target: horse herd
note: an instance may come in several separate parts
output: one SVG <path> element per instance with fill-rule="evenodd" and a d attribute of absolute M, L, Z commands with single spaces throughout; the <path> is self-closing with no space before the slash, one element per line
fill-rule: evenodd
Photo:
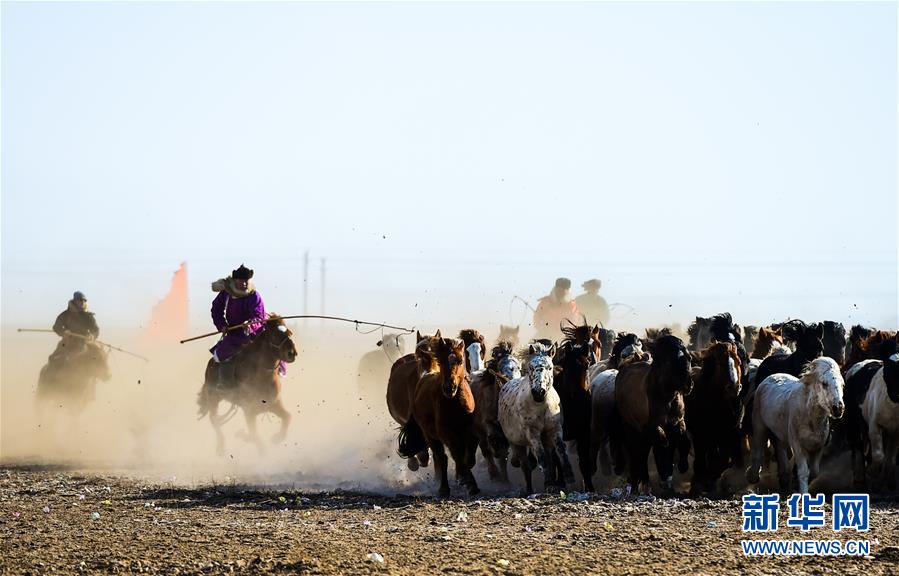
<path fill-rule="evenodd" d="M 594 492 L 594 474 L 626 476 L 626 492 L 650 493 L 649 458 L 651 453 L 664 492 L 672 492 L 675 466 L 682 475 L 692 469 L 690 495 L 727 491 L 719 480 L 728 468 L 744 469 L 748 483 L 758 483 L 762 465 L 776 460 L 780 493 L 788 493 L 794 480 L 800 492 L 808 492 L 809 481 L 818 474 L 822 458 L 835 458 L 848 450 L 851 454 L 854 488 L 895 489 L 895 463 L 899 449 L 899 334 L 854 325 L 848 334 L 842 325 L 832 321 L 810 324 L 795 320 L 764 327 L 739 326 L 725 313 L 691 323 L 686 343 L 667 328 L 646 330 L 645 336 L 566 322 L 561 343 L 538 339 L 518 348 L 517 333 L 504 330 L 490 351 L 480 331 L 466 328 L 455 338 L 416 334 L 415 351 L 392 362 L 386 395 L 389 414 L 400 426 L 398 451 L 412 471 L 427 466 L 433 456 L 439 496 L 449 496 L 448 463 L 453 458 L 456 479 L 472 496 L 480 491 L 472 471 L 478 451 L 484 459 L 491 481 L 509 483 L 508 464 L 521 469 L 526 493 L 533 493 L 532 471 L 541 470 L 547 491 L 574 484 L 576 468 L 584 492 Z"/>

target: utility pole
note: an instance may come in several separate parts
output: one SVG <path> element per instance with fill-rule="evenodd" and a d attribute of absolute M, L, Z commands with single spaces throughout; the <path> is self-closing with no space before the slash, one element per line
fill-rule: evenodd
<path fill-rule="evenodd" d="M 303 315 L 309 315 L 308 304 L 309 280 L 309 250 L 306 250 L 304 254 L 303 275 Z"/>
<path fill-rule="evenodd" d="M 321 316 L 326 314 L 325 304 L 326 298 L 326 262 L 325 258 L 321 258 Z M 322 325 L 324 324 L 324 320 L 321 320 Z"/>

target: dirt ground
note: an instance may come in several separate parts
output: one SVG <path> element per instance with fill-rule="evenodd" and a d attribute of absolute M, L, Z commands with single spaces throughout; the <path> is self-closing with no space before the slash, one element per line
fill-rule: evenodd
<path fill-rule="evenodd" d="M 389 497 L 353 492 L 313 492 L 261 490 L 232 483 L 200 485 L 186 488 L 157 480 L 91 472 L 57 466 L 6 465 L 0 469 L 0 574 L 99 573 L 215 574 L 234 572 L 324 574 L 388 573 L 393 574 L 463 573 L 468 574 L 723 574 L 887 574 L 899 572 L 899 513 L 895 501 L 872 504 L 870 539 L 873 548 L 869 557 L 762 559 L 744 558 L 740 550 L 741 516 L 739 500 L 656 499 L 651 501 L 619 500 L 597 496 L 581 501 L 581 495 L 440 500 L 404 495 Z M 800 531 L 777 533 L 779 538 L 802 538 Z M 809 537 L 831 538 L 830 530 Z"/>

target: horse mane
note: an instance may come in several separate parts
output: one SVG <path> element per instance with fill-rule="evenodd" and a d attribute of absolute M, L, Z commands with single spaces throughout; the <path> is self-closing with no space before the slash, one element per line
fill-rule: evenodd
<path fill-rule="evenodd" d="M 466 346 L 476 342 L 484 343 L 484 336 L 476 329 L 462 329 L 459 334 L 459 338 L 464 342 Z"/>
<path fill-rule="evenodd" d="M 591 335 L 592 329 L 589 324 L 577 325 L 567 319 L 565 321 L 569 324 L 568 326 L 562 325 L 560 327 L 563 337 L 562 346 L 577 344 L 583 344 L 589 342 Z"/>
<path fill-rule="evenodd" d="M 712 335 L 716 340 L 724 342 L 732 340 L 736 342 L 742 342 L 742 337 L 733 321 L 731 314 L 727 312 L 714 315 L 710 319 L 710 331 Z"/>
<path fill-rule="evenodd" d="M 800 373 L 799 378 L 804 384 L 813 384 L 818 381 L 817 377 L 818 367 L 823 364 L 827 364 L 828 370 L 834 370 L 839 374 L 839 367 L 833 359 L 825 356 L 821 356 L 809 362 L 805 365 Z"/>
<path fill-rule="evenodd" d="M 491 360 L 494 361 L 498 360 L 513 353 L 513 344 L 509 341 L 500 341 L 497 345 L 492 348 L 491 353 Z"/>
<path fill-rule="evenodd" d="M 808 329 L 812 328 L 800 319 L 792 319 L 778 325 L 772 324 L 772 327 L 778 326 L 776 330 L 780 333 L 784 340 L 784 342 L 791 342 L 796 343 Z"/>

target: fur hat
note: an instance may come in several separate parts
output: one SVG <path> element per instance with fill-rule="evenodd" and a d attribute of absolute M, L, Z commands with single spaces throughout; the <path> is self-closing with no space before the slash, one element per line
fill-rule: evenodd
<path fill-rule="evenodd" d="M 242 280 L 249 280 L 253 278 L 254 271 L 251 269 L 249 269 L 242 263 L 239 268 L 232 271 L 232 278 Z"/>
<path fill-rule="evenodd" d="M 555 280 L 555 287 L 557 288 L 570 289 L 571 285 L 571 280 L 567 278 L 561 277 Z"/>
<path fill-rule="evenodd" d="M 80 291 L 76 291 L 73 295 L 73 301 L 86 301 L 87 299 L 85 295 Z"/>
<path fill-rule="evenodd" d="M 600 289 L 602 284 L 599 279 L 591 279 L 586 281 L 581 285 L 585 290 L 594 289 Z"/>

